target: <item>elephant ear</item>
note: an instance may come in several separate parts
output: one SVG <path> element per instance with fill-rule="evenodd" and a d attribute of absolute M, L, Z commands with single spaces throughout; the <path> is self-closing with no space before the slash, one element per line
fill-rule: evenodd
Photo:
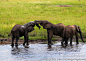
<path fill-rule="evenodd" d="M 46 29 L 50 29 L 53 25 L 50 23 L 47 24 L 42 28 Z"/>
<path fill-rule="evenodd" d="M 79 26 L 75 25 L 77 31 L 80 32 L 81 32 L 81 30 Z"/>

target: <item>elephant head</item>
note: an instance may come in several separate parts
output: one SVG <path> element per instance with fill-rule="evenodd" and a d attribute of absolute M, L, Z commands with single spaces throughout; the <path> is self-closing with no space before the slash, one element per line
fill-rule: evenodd
<path fill-rule="evenodd" d="M 34 27 L 31 26 L 27 28 L 27 31 L 30 32 L 34 30 Z"/>
<path fill-rule="evenodd" d="M 82 35 L 81 28 L 79 26 L 75 25 L 74 25 L 76 29 L 76 30 L 80 35 L 83 42 L 85 42 L 82 37 Z"/>
<path fill-rule="evenodd" d="M 78 33 L 82 33 L 81 30 L 81 28 L 79 26 L 75 25 L 74 25 L 76 29 L 76 30 Z"/>
<path fill-rule="evenodd" d="M 35 24 L 40 30 L 40 28 L 39 24 L 36 23 L 36 21 L 32 21 L 26 24 L 25 25 L 28 31 L 29 29 L 29 32 L 32 28 L 33 31 L 34 29 Z"/>
<path fill-rule="evenodd" d="M 35 20 L 37 24 L 41 24 L 39 25 L 43 26 L 44 29 L 48 29 L 52 28 L 53 24 L 49 22 L 46 20 L 38 20 L 40 21 Z"/>

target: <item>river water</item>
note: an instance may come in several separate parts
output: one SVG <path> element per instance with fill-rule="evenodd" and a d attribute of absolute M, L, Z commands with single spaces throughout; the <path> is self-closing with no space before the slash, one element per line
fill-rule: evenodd
<path fill-rule="evenodd" d="M 14 48 L 12 49 L 10 45 L 11 44 L 5 45 L 0 45 L 0 61 L 86 61 L 86 44 L 82 43 L 78 43 L 80 44 L 76 46 L 76 44 L 77 43 L 73 42 L 73 46 L 72 47 L 69 45 L 65 48 L 60 46 L 60 42 L 55 43 L 57 44 L 52 45 L 52 48 L 48 48 L 47 45 L 48 44 L 31 44 L 30 43 L 29 48 L 24 48 L 22 44 L 18 46 L 18 49 Z"/>

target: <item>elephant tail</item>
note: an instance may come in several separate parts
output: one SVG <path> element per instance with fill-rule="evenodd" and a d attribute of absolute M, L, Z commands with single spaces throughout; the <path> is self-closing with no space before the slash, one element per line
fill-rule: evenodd
<path fill-rule="evenodd" d="M 12 35 L 10 34 L 12 33 L 8 34 L 8 38 Z"/>

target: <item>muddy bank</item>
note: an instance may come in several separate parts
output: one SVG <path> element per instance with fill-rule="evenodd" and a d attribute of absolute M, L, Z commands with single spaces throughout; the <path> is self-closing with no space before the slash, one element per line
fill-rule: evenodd
<path fill-rule="evenodd" d="M 12 40 L 11 38 L 7 39 L 9 38 L 0 38 L 0 44 L 11 44 Z M 29 43 L 33 44 L 38 43 L 42 44 L 46 44 L 48 40 L 29 40 Z M 18 44 L 22 44 L 24 41 L 24 39 L 19 39 L 18 42 Z M 55 41 L 56 40 L 51 41 L 54 43 Z M 58 39 L 61 40 L 61 38 Z M 16 41 L 15 39 L 14 42 Z"/>
<path fill-rule="evenodd" d="M 0 44 L 11 44 L 12 40 L 11 38 L 0 38 Z M 48 40 L 29 40 L 29 43 L 33 44 L 37 43 L 42 44 L 47 44 Z M 59 41 L 61 42 L 62 38 L 58 37 L 57 36 L 57 40 L 52 40 L 52 43 L 56 43 L 54 42 Z M 19 39 L 18 42 L 18 44 L 22 44 L 24 41 L 24 39 Z M 72 40 L 72 41 L 76 41 L 76 40 L 75 36 Z M 82 38 L 85 40 L 86 38 Z M 79 40 L 81 40 L 80 37 Z M 70 41 L 70 40 L 71 39 L 67 40 Z M 15 43 L 15 40 L 14 41 Z"/>

